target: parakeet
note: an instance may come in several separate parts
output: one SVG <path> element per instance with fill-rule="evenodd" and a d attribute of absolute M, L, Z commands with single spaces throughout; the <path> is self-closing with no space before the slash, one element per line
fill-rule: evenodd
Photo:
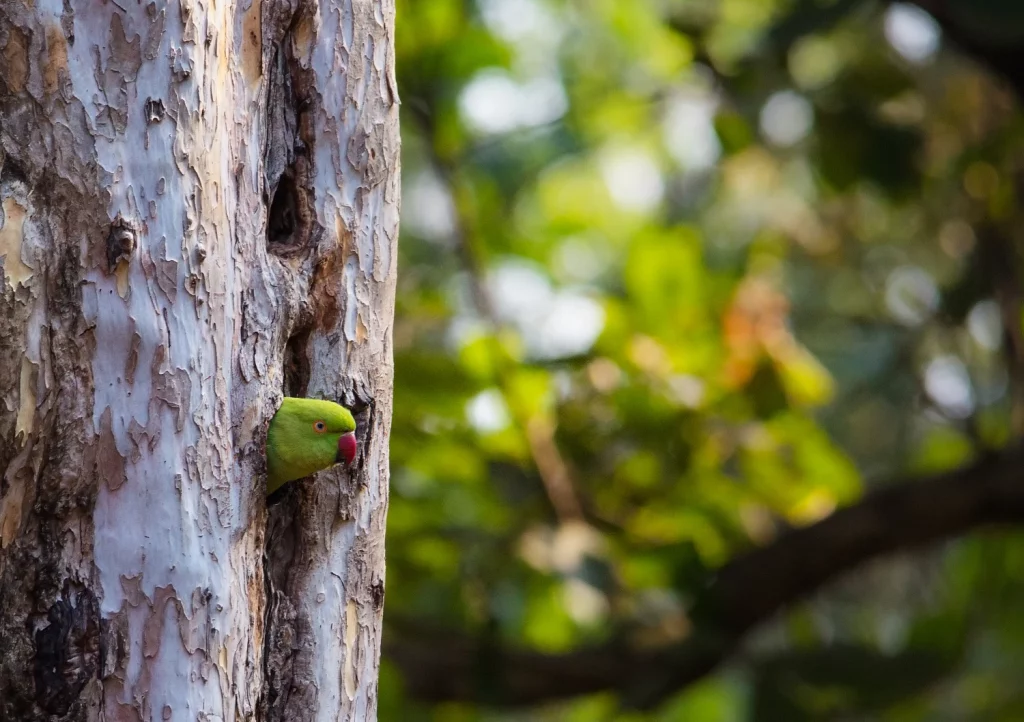
<path fill-rule="evenodd" d="M 267 495 L 271 494 L 287 482 L 307 476 L 341 462 L 349 464 L 356 458 L 357 446 L 355 434 L 356 424 L 349 410 L 334 402 L 315 399 L 285 397 L 269 426 L 266 445 L 268 476 L 267 481 Z"/>

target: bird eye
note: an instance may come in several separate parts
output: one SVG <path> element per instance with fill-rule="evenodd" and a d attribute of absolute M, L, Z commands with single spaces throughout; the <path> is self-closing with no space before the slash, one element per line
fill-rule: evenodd
<path fill-rule="evenodd" d="M 324 433 L 326 430 L 326 425 L 324 421 L 320 420 L 314 422 L 313 427 L 315 432 L 320 433 Z"/>

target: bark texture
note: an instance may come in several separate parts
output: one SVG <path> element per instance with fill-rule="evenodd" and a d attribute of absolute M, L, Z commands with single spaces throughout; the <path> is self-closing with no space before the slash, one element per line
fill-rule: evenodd
<path fill-rule="evenodd" d="M 0 720 L 373 720 L 382 613 L 392 375 L 391 345 L 398 217 L 399 140 L 393 62 L 394 0 L 251 0 L 247 2 L 0 2 Z M 283 393 L 336 399 L 358 411 L 360 454 L 352 469 L 328 471 L 288 489 L 268 509 L 264 496 L 264 431 Z"/>

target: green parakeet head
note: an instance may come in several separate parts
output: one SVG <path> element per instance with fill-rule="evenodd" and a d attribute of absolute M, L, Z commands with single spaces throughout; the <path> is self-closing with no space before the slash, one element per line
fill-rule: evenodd
<path fill-rule="evenodd" d="M 338 463 L 352 463 L 357 454 L 357 444 L 354 432 L 357 424 L 349 410 L 331 401 L 285 397 L 281 406 L 270 423 L 267 440 L 268 494 L 287 482 L 307 476 Z"/>

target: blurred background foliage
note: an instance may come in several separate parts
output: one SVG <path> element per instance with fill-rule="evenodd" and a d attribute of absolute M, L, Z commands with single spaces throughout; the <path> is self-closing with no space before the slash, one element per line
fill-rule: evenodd
<path fill-rule="evenodd" d="M 554 655 L 614 643 L 653 649 L 692 637 L 702 625 L 694 606 L 713 571 L 746 550 L 769 545 L 789 528 L 811 525 L 876 488 L 967 464 L 1017 439 L 1024 428 L 1018 245 L 1024 226 L 1020 196 L 1024 120 L 1013 91 L 972 49 L 1007 55 L 1024 44 L 1024 4 L 1002 0 L 896 3 L 830 0 L 398 0 L 397 61 L 404 155 L 401 257 L 394 340 L 396 371 L 381 720 L 540 720 L 599 721 L 1024 720 L 1024 536 L 977 532 L 931 549 L 881 558 L 756 628 L 717 670 L 638 711 L 613 689 L 566 700 L 553 688 L 540 704 L 487 705 L 502 676 L 471 668 L 462 700 L 418 693 L 417 665 L 396 663 L 406 642 L 431 638 L 439 660 L 457 643 Z M 943 25 L 919 6 L 943 8 Z"/>

